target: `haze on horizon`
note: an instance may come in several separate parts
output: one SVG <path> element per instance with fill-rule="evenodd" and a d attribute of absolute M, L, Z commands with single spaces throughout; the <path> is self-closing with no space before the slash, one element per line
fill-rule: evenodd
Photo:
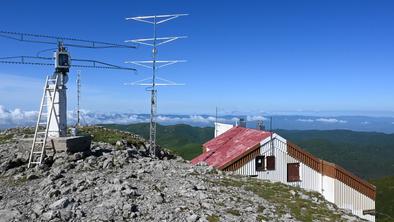
<path fill-rule="evenodd" d="M 192 2 L 178 1 L 113 1 L 109 2 L 87 1 L 69 1 L 63 5 L 61 11 L 48 0 L 37 2 L 16 0 L 3 2 L 0 10 L 1 30 L 64 36 L 120 43 L 127 39 L 151 37 L 151 27 L 124 20 L 129 16 L 175 13 L 189 13 L 190 15 L 159 27 L 158 36 L 185 35 L 189 37 L 159 49 L 159 59 L 187 59 L 187 63 L 177 65 L 158 71 L 162 77 L 187 84 L 185 86 L 160 89 L 158 97 L 159 108 L 157 113 L 206 113 L 213 114 L 217 105 L 222 113 L 266 113 L 309 114 L 394 116 L 393 64 L 394 52 L 394 18 L 392 1 L 314 1 L 310 0 L 292 1 L 196 1 Z M 82 107 L 87 110 L 103 112 L 118 112 L 149 113 L 149 96 L 143 88 L 127 86 L 123 84 L 148 77 L 151 73 L 146 69 L 139 69 L 137 75 L 129 72 L 82 69 Z M 18 108 L 27 111 L 38 109 L 45 77 L 53 72 L 51 67 L 41 67 L 0 64 L 0 105 L 10 110 Z M 70 49 L 73 58 L 90 58 L 121 65 L 125 60 L 145 60 L 150 58 L 149 48 L 140 47 L 136 50 L 113 49 L 107 50 Z M 23 43 L 0 38 L 0 57 L 20 55 L 33 55 L 52 46 Z M 70 72 L 68 95 L 69 110 L 73 110 L 76 104 L 75 69 Z"/>

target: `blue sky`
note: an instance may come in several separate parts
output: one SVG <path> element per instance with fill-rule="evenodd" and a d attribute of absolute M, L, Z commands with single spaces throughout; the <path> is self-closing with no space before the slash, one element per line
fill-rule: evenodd
<path fill-rule="evenodd" d="M 175 65 L 158 72 L 162 77 L 186 84 L 186 86 L 159 89 L 159 113 L 213 113 L 217 105 L 222 112 L 243 112 L 248 113 L 271 112 L 286 113 L 301 112 L 352 113 L 357 114 L 394 113 L 394 40 L 394 1 L 351 0 L 343 1 L 204 1 L 66 1 L 54 3 L 50 1 L 28 1 L 14 0 L 1 2 L 0 17 L 2 30 L 65 36 L 120 43 L 127 39 L 150 37 L 152 31 L 150 25 L 126 21 L 125 17 L 143 15 L 177 13 L 189 13 L 190 15 L 162 25 L 157 32 L 161 36 L 188 35 L 188 39 L 180 40 L 159 48 L 159 59 L 187 59 L 187 63 Z M 123 86 L 124 82 L 132 82 L 149 76 L 149 70 L 141 68 L 137 74 L 121 71 L 106 71 L 91 69 L 82 69 L 82 105 L 84 109 L 105 112 L 109 111 L 149 113 L 149 95 L 140 87 Z M 0 104 L 10 109 L 34 110 L 38 109 L 44 78 L 52 72 L 51 68 L 0 64 Z M 125 60 L 144 60 L 149 58 L 150 50 L 144 46 L 136 50 L 122 49 L 102 50 L 70 49 L 73 58 L 92 58 L 121 65 Z M 0 38 L 0 56 L 33 55 L 38 51 L 52 46 L 16 42 Z M 69 93 L 69 111 L 75 107 L 75 69 L 70 72 Z"/>

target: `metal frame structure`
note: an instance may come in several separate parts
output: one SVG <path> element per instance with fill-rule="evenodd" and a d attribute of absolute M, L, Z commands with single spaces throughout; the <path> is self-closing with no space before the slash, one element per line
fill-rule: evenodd
<path fill-rule="evenodd" d="M 156 126 L 157 104 L 157 86 L 170 86 L 185 85 L 183 84 L 179 84 L 172 81 L 157 77 L 157 69 L 167 66 L 182 62 L 185 62 L 185 60 L 157 60 L 157 47 L 179 39 L 188 38 L 185 36 L 157 37 L 157 25 L 183 16 L 187 16 L 189 14 L 173 14 L 169 15 L 162 15 L 142 16 L 126 18 L 126 20 L 132 20 L 140 22 L 148 23 L 153 25 L 153 38 L 147 38 L 130 40 L 126 40 L 126 42 L 144 45 L 152 47 L 152 60 L 144 61 L 126 61 L 125 63 L 132 64 L 152 69 L 152 77 L 134 82 L 127 85 L 132 85 L 149 86 L 145 89 L 151 93 L 151 98 L 150 102 L 151 106 L 150 115 L 150 135 L 149 137 L 150 151 L 153 156 L 155 156 L 157 151 L 156 148 Z M 163 83 L 156 83 L 157 79 L 163 81 Z M 143 82 L 149 80 L 151 81 L 148 84 Z"/>

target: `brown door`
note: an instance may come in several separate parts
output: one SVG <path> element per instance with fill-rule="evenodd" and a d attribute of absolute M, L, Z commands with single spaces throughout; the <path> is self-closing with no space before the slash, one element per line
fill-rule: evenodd
<path fill-rule="evenodd" d="M 300 181 L 300 174 L 299 170 L 300 164 L 298 163 L 288 163 L 287 166 L 287 181 L 290 182 Z"/>

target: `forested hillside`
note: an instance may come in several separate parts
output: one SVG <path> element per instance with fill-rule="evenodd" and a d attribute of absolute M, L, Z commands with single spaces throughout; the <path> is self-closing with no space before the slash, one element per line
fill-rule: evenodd
<path fill-rule="evenodd" d="M 370 182 L 374 184 L 377 188 L 377 197 L 376 201 L 377 217 L 377 221 L 380 222 L 390 222 L 394 221 L 394 176 L 389 176 L 391 177 L 386 177 L 378 179 L 371 180 Z"/>

